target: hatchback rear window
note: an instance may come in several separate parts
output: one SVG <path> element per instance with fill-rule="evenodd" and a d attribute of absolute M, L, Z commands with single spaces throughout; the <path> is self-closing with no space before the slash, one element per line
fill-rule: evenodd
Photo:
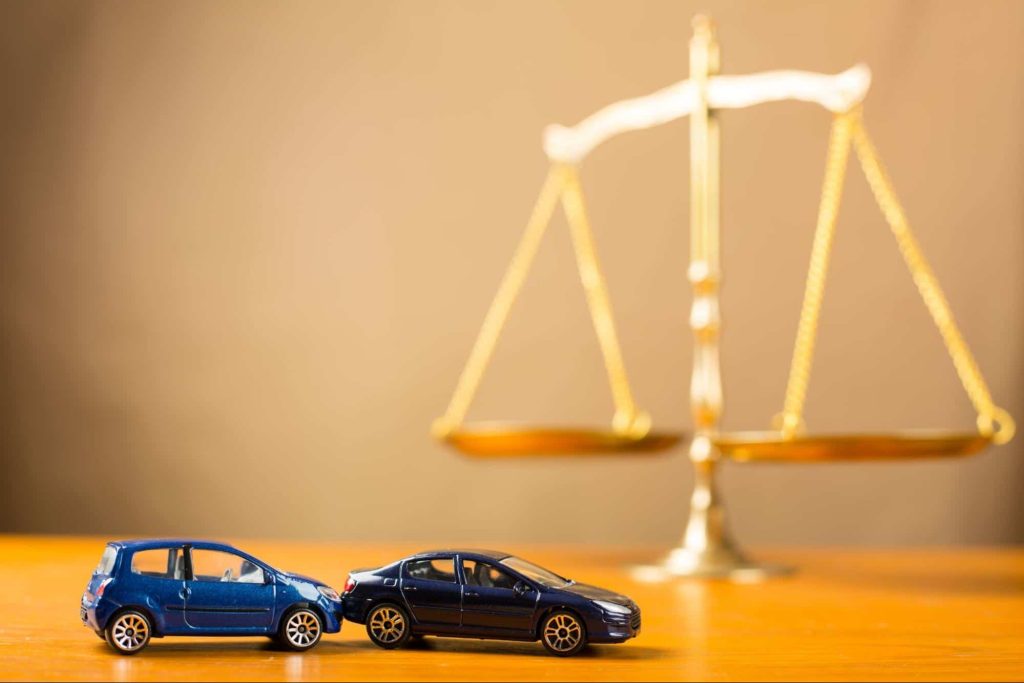
<path fill-rule="evenodd" d="M 111 546 L 107 546 L 104 551 L 100 561 L 95 570 L 94 574 L 109 575 L 113 569 L 117 556 L 117 549 Z"/>

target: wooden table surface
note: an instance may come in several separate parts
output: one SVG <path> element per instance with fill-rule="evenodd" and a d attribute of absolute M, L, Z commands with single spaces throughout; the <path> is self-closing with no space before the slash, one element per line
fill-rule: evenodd
<path fill-rule="evenodd" d="M 505 547 L 575 579 L 625 592 L 639 603 L 645 616 L 640 637 L 623 645 L 593 646 L 578 658 L 560 659 L 545 655 L 540 644 L 428 638 L 422 645 L 388 652 L 371 645 L 362 626 L 346 622 L 341 634 L 327 636 L 311 653 L 294 654 L 273 650 L 266 639 L 160 639 L 134 658 L 116 655 L 79 621 L 78 605 L 83 588 L 102 551 L 105 539 L 0 536 L 0 678 L 43 680 L 475 680 L 955 680 L 1024 680 L 1024 549 L 894 550 L 779 550 L 761 553 L 764 558 L 799 566 L 797 574 L 755 585 L 681 580 L 665 584 L 644 584 L 631 580 L 627 565 L 655 558 L 654 551 L 584 547 Z M 350 568 L 381 564 L 422 548 L 402 545 L 339 545 L 250 541 L 236 544 L 282 569 L 306 573 L 341 587 Z"/>

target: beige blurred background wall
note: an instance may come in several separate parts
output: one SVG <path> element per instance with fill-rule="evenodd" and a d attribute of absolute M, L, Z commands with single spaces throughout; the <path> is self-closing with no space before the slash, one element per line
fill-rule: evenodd
<path fill-rule="evenodd" d="M 2 330 L 0 530 L 18 532 L 261 536 L 459 542 L 579 541 L 672 544 L 682 531 L 691 477 L 683 449 L 657 458 L 478 462 L 449 451 L 428 439 L 428 425 L 441 413 L 546 170 L 539 133 L 550 122 L 572 123 L 616 98 L 644 94 L 686 76 L 690 15 L 705 8 L 719 21 L 725 72 L 793 67 L 834 73 L 862 60 L 875 72 L 865 117 L 994 394 L 1018 419 L 1024 417 L 1024 2 L 366 2 L 19 2 L 3 4 L 0 203 Z M 829 116 L 810 104 L 784 103 L 723 114 L 725 428 L 761 428 L 780 407 L 822 174 Z M 728 466 L 723 483 L 735 531 L 747 543 L 979 543 L 1024 541 L 1024 437 L 965 461 L 833 466 Z M 806 418 L 819 430 L 973 425 L 971 408 L 858 170 L 848 180 Z M 687 123 L 616 138 L 593 154 L 582 171 L 637 399 L 666 427 L 688 428 Z M 563 225 L 549 234 L 471 416 L 605 423 L 612 409 Z"/>

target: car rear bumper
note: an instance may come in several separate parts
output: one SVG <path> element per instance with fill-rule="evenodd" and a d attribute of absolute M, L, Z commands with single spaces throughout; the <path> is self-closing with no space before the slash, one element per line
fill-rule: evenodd
<path fill-rule="evenodd" d="M 94 601 L 90 602 L 83 598 L 80 604 L 80 618 L 84 626 L 89 627 L 98 634 L 102 635 L 105 623 L 114 607 L 109 601 L 102 598 L 96 598 Z"/>
<path fill-rule="evenodd" d="M 343 611 L 343 617 L 346 619 L 355 623 L 364 624 L 368 610 L 372 602 L 372 599 L 362 599 L 354 597 L 350 595 L 346 595 L 342 597 Z"/>

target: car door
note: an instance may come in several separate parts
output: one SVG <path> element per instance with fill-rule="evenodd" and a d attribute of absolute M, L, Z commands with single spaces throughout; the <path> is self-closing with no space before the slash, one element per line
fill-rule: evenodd
<path fill-rule="evenodd" d="M 511 636 L 526 636 L 530 634 L 539 593 L 533 586 L 518 576 L 494 563 L 464 559 L 461 561 L 464 583 L 462 624 L 464 630 Z"/>
<path fill-rule="evenodd" d="M 212 632 L 264 633 L 271 626 L 275 601 L 275 584 L 266 581 L 266 574 L 262 567 L 235 553 L 217 549 L 190 548 L 191 568 L 185 588 L 185 621 L 191 629 Z"/>
<path fill-rule="evenodd" d="M 461 596 L 462 588 L 456 577 L 454 556 L 436 556 L 409 560 L 404 563 L 401 578 L 401 588 L 402 594 L 416 622 L 421 625 L 446 630 L 457 630 L 460 624 L 461 612 Z"/>
<path fill-rule="evenodd" d="M 161 631 L 168 634 L 180 633 L 186 630 L 184 619 L 185 587 L 185 562 L 183 547 L 165 547 L 133 551 L 130 562 L 125 572 L 134 592 L 145 596 L 159 608 L 161 621 L 160 626 Z"/>

